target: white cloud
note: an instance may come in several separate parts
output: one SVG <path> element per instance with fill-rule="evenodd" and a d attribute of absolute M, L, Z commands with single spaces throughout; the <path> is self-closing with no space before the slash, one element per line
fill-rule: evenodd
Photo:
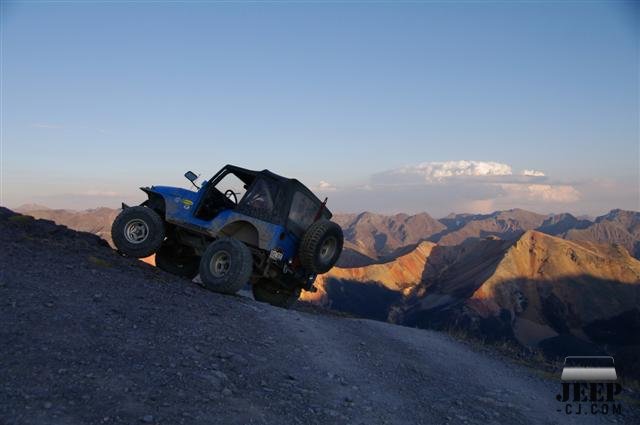
<path fill-rule="evenodd" d="M 524 169 L 521 174 L 524 176 L 540 177 L 544 177 L 545 175 L 546 174 L 542 171 L 530 169 Z"/>
<path fill-rule="evenodd" d="M 430 162 L 425 162 L 415 165 L 410 165 L 380 173 L 374 176 L 374 180 L 381 184 L 401 184 L 414 183 L 412 184 L 424 183 L 441 182 L 450 178 L 465 177 L 473 178 L 478 177 L 512 176 L 512 167 L 503 163 L 488 161 L 456 160 L 458 161 Z"/>
<path fill-rule="evenodd" d="M 337 188 L 328 182 L 327 182 L 323 180 L 319 182 L 315 189 L 319 191 L 335 191 Z"/>
<path fill-rule="evenodd" d="M 501 184 L 502 189 L 506 192 L 507 197 L 514 200 L 535 201 L 562 203 L 568 203 L 578 201 L 581 197 L 580 192 L 572 186 L 568 185 L 531 184 L 509 183 L 511 184 Z"/>
<path fill-rule="evenodd" d="M 532 209 L 538 211 L 553 211 L 558 209 L 558 204 L 562 204 L 565 208 L 583 201 L 585 196 L 575 185 L 554 182 L 541 170 L 531 167 L 515 171 L 511 165 L 495 161 L 454 160 L 439 162 L 426 162 L 402 167 L 374 174 L 367 184 L 354 187 L 342 187 L 333 194 L 333 201 L 339 210 L 357 211 L 363 209 L 397 211 L 415 211 L 426 210 L 436 213 L 455 211 L 485 213 L 500 209 L 517 208 Z"/>

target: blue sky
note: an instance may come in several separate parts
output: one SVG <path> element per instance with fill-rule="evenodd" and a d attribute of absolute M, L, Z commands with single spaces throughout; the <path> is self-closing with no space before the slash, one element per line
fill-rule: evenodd
<path fill-rule="evenodd" d="M 639 7 L 623 2 L 536 2 L 288 3 L 155 3 L 3 2 L 2 13 L 2 205 L 14 206 L 32 201 L 56 207 L 84 208 L 141 199 L 136 188 L 143 185 L 172 184 L 188 187 L 181 174 L 189 168 L 209 176 L 227 162 L 299 178 L 319 192 L 328 194 L 334 211 L 426 211 L 438 216 L 452 211 L 483 212 L 502 208 L 523 207 L 543 212 L 560 211 L 596 214 L 618 207 L 640 210 L 638 96 Z"/>

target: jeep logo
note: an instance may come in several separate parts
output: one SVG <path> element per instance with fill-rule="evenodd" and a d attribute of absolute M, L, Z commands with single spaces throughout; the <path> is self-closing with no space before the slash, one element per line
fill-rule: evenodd
<path fill-rule="evenodd" d="M 621 393 L 623 387 L 617 382 L 617 376 L 613 357 L 585 356 L 572 356 L 565 358 L 561 379 L 561 391 L 556 396 L 557 401 L 564 403 L 564 407 L 556 410 L 568 415 L 573 414 L 577 415 L 596 414 L 608 415 L 609 414 L 618 415 L 622 414 L 622 403 L 616 402 L 615 397 Z"/>

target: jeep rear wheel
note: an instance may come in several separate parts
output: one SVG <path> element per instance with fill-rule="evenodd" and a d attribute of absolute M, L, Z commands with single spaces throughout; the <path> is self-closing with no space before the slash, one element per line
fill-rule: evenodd
<path fill-rule="evenodd" d="M 172 274 L 190 279 L 195 278 L 199 271 L 200 258 L 196 255 L 192 248 L 174 243 L 165 241 L 157 252 L 155 259 L 156 266 L 164 271 Z"/>
<path fill-rule="evenodd" d="M 297 301 L 300 296 L 301 291 L 299 287 L 294 290 L 290 290 L 283 287 L 278 284 L 267 279 L 260 279 L 259 281 L 252 285 L 252 291 L 254 298 L 256 301 L 268 303 L 275 306 L 285 308 L 290 308 Z"/>
<path fill-rule="evenodd" d="M 341 227 L 337 224 L 331 221 L 325 220 L 319 220 L 312 224 L 308 229 L 304 235 L 301 242 L 299 255 L 301 263 L 306 270 L 311 273 L 320 274 L 328 272 L 336 263 L 342 251 L 343 245 L 343 233 Z"/>
<path fill-rule="evenodd" d="M 162 218 L 152 209 L 143 206 L 127 207 L 117 216 L 112 225 L 111 232 L 112 239 L 117 249 L 124 254 L 131 257 L 142 258 L 149 256 L 159 249 L 165 237 L 165 231 Z"/>
<path fill-rule="evenodd" d="M 236 239 L 230 238 L 221 238 L 211 243 L 206 250 L 201 259 L 199 269 L 201 279 L 204 287 L 213 291 L 228 294 L 234 294 L 239 290 L 249 281 L 253 268 L 253 260 L 251 252 L 245 244 Z"/>

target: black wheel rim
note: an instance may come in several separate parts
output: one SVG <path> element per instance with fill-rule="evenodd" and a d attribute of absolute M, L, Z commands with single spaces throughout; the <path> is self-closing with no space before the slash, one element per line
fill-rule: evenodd
<path fill-rule="evenodd" d="M 230 257 L 227 251 L 222 250 L 213 254 L 209 266 L 210 271 L 214 277 L 219 278 L 226 276 L 229 270 L 231 263 Z"/>

